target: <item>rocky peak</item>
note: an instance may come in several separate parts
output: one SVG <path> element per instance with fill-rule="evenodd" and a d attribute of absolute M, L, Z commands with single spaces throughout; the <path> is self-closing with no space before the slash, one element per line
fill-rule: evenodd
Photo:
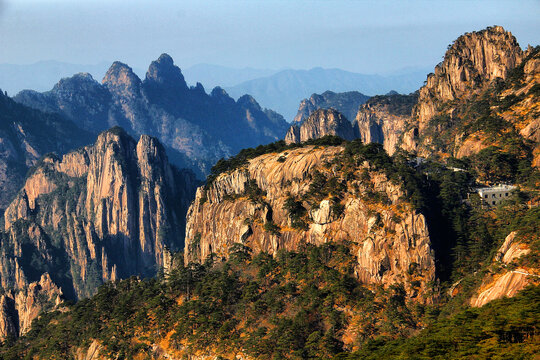
<path fill-rule="evenodd" d="M 246 94 L 242 96 L 237 100 L 237 104 L 244 108 L 252 109 L 258 111 L 262 111 L 262 109 L 258 102 L 251 96 Z"/>
<path fill-rule="evenodd" d="M 391 95 L 375 96 L 369 99 L 365 104 L 361 105 L 354 121 L 354 126 L 355 134 L 361 139 L 363 143 L 381 143 L 389 154 L 393 154 L 398 146 L 400 138 L 403 133 L 410 118 L 412 110 L 417 101 L 417 94 L 401 95 L 396 93 Z"/>
<path fill-rule="evenodd" d="M 132 68 L 125 64 L 118 61 L 115 61 L 111 66 L 103 78 L 102 83 L 104 85 L 112 92 L 118 94 L 138 94 L 140 91 L 141 81 L 133 71 Z"/>
<path fill-rule="evenodd" d="M 230 97 L 226 91 L 222 88 L 218 86 L 216 86 L 212 91 L 210 95 L 211 97 L 219 103 L 224 104 L 228 104 L 232 105 L 235 103 L 233 98 Z"/>
<path fill-rule="evenodd" d="M 93 78 L 91 74 L 87 73 L 78 73 L 70 77 L 61 79 L 53 88 L 53 92 L 57 91 L 61 91 L 84 90 L 91 89 L 99 87 L 99 83 Z"/>
<path fill-rule="evenodd" d="M 115 62 L 110 68 L 104 78 L 101 87 L 95 84 L 95 89 L 88 86 L 82 91 L 73 86 L 60 92 L 26 92 L 17 97 L 17 101 L 43 111 L 61 114 L 83 128 L 96 134 L 115 125 L 121 126 L 133 135 L 148 134 L 155 136 L 167 147 L 170 159 L 180 167 L 189 167 L 196 170 L 203 177 L 217 160 L 239 151 L 243 148 L 256 146 L 283 138 L 289 125 L 280 117 L 272 113 L 263 112 L 253 99 L 246 98 L 243 105 L 239 104 L 222 89 L 217 87 L 209 96 L 201 84 L 188 88 L 181 72 L 169 55 L 163 54 L 149 66 L 145 80 L 141 81 L 130 67 L 120 62 Z M 91 80 L 87 79 L 86 83 L 91 84 Z"/>
<path fill-rule="evenodd" d="M 445 55 L 443 62 L 436 66 L 435 75 L 446 79 L 453 93 L 446 93 L 442 91 L 438 94 L 443 98 L 458 95 L 462 91 L 466 90 L 468 86 L 474 87 L 492 80 L 498 77 L 504 79 L 510 69 L 514 68 L 522 58 L 523 53 L 515 37 L 500 26 L 493 26 L 481 31 L 469 33 L 461 36 L 450 46 Z"/>
<path fill-rule="evenodd" d="M 185 262 L 195 261 L 202 262 L 213 252 L 219 257 L 227 256 L 230 248 L 235 243 L 241 243 L 251 247 L 253 251 L 274 254 L 280 249 L 293 250 L 305 243 L 320 244 L 330 241 L 350 241 L 351 253 L 356 254 L 358 262 L 355 273 L 363 282 L 387 286 L 396 282 L 406 282 L 407 270 L 416 262 L 422 291 L 409 290 L 411 297 L 426 293 L 427 282 L 435 280 L 434 259 L 425 218 L 407 204 L 401 186 L 391 182 L 384 174 L 368 170 L 368 163 L 358 166 L 340 157 L 344 150 L 342 146 L 326 147 L 305 146 L 290 150 L 265 154 L 251 160 L 246 165 L 219 175 L 209 184 L 200 188 L 188 212 L 186 230 Z M 336 196 L 341 190 L 333 189 L 331 196 L 324 190 L 313 198 L 315 182 L 321 184 L 336 180 L 343 185 L 343 192 Z M 389 199 L 387 204 L 376 204 L 365 196 L 369 188 L 382 193 Z M 345 180 L 350 179 L 360 179 L 360 173 L 369 174 L 370 180 Z M 346 175 L 349 171 L 347 167 L 359 177 Z M 262 194 L 260 199 L 256 199 L 256 193 Z"/>
<path fill-rule="evenodd" d="M 156 60 L 151 63 L 146 74 L 145 83 L 153 83 L 153 84 L 170 88 L 186 90 L 188 89 L 187 85 L 179 67 L 175 65 L 173 59 L 169 55 L 164 53 Z"/>
<path fill-rule="evenodd" d="M 352 140 L 355 138 L 353 128 L 351 124 L 341 113 L 334 109 L 318 109 L 311 114 L 308 119 L 303 122 L 301 126 L 293 125 L 286 134 L 285 141 L 288 143 L 301 142 L 322 137 L 328 135 L 333 135 L 338 136 L 346 140 Z"/>
<path fill-rule="evenodd" d="M 195 87 L 193 88 L 197 91 L 202 94 L 206 94 L 206 92 L 204 86 L 199 82 L 197 82 Z"/>
<path fill-rule="evenodd" d="M 304 99 L 300 102 L 299 109 L 292 123 L 294 124 L 301 125 L 303 121 L 307 119 L 311 113 L 317 109 L 316 105 L 315 96 L 321 97 L 319 96 L 321 95 L 314 94 L 308 99 Z"/>
<path fill-rule="evenodd" d="M 523 56 L 523 52 L 514 36 L 509 32 L 505 31 L 501 26 L 494 26 L 477 32 L 467 33 L 461 36 L 450 45 L 442 62 L 437 65 L 434 73 L 428 75 L 426 85 L 420 89 L 420 93 L 418 105 L 415 110 L 415 114 L 419 121 L 420 131 L 436 112 L 439 105 L 444 102 L 454 100 L 458 98 L 468 91 L 472 93 L 496 78 L 505 79 L 509 70 L 513 69 L 521 60 Z"/>

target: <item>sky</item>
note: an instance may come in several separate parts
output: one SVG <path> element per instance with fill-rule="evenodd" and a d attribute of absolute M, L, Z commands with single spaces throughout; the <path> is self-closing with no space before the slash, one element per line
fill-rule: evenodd
<path fill-rule="evenodd" d="M 522 47 L 540 44 L 540 0 L 486 1 L 457 0 L 451 1 L 384 1 L 321 0 L 317 1 L 291 0 L 260 0 L 256 1 L 218 0 L 175 1 L 143 0 L 120 1 L 116 0 L 0 0 L 0 63 L 28 64 L 44 60 L 54 60 L 79 64 L 94 64 L 118 60 L 135 67 L 144 69 L 163 52 L 169 53 L 181 68 L 201 63 L 215 64 L 237 68 L 248 67 L 274 69 L 290 68 L 309 69 L 314 67 L 335 68 L 364 73 L 390 73 L 407 67 L 420 68 L 431 67 L 440 61 L 448 45 L 463 33 L 482 29 L 491 25 L 501 25 L 514 34 Z"/>

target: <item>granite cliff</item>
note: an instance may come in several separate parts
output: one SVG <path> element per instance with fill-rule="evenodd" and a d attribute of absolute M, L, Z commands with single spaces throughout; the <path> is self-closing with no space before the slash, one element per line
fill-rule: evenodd
<path fill-rule="evenodd" d="M 539 49 L 531 47 L 523 51 L 512 34 L 498 25 L 482 30 L 462 35 L 449 46 L 443 60 L 427 78 L 424 86 L 415 93 L 407 96 L 392 94 L 372 98 L 360 107 L 354 122 L 354 136 L 366 142 L 381 142 L 388 152 L 393 153 L 397 148 L 416 153 L 423 158 L 432 157 L 442 160 L 449 158 L 467 158 L 485 181 L 501 170 L 483 169 L 483 164 L 495 162 L 495 158 L 512 158 L 507 167 L 516 167 L 511 163 L 526 162 L 537 167 L 540 162 L 540 144 L 538 114 L 539 103 L 538 88 L 540 79 L 539 70 Z M 290 128 L 286 138 L 290 141 L 299 135 L 299 126 Z M 507 174 L 491 181 L 514 181 Z M 309 104 L 303 101 L 299 116 L 303 117 Z M 315 137 L 325 135 L 312 132 L 309 136 Z"/>
<path fill-rule="evenodd" d="M 442 104 L 449 101 L 456 100 L 463 96 L 471 97 L 477 91 L 497 78 L 505 79 L 511 69 L 517 66 L 523 56 L 522 51 L 514 36 L 499 26 L 494 26 L 481 31 L 469 33 L 461 36 L 449 46 L 442 62 L 436 66 L 434 73 L 428 75 L 425 86 L 420 89 L 418 104 L 414 111 L 414 115 L 418 121 L 419 130 L 421 133 L 437 112 Z"/>
<path fill-rule="evenodd" d="M 165 275 L 144 281 L 135 277 L 103 285 L 92 298 L 38 320 L 31 336 L 0 347 L 0 353 L 20 357 L 133 358 L 339 358 L 484 357 L 495 353 L 530 359 L 538 353 L 539 239 L 538 176 L 533 165 L 538 163 L 538 47 L 522 51 L 511 34 L 497 26 L 457 38 L 423 88 L 411 95 L 389 94 L 372 98 L 359 109 L 353 125 L 336 109 L 304 109 L 309 116 L 291 128 L 286 140 L 241 151 L 235 157 L 218 161 L 187 211 L 183 252 L 171 256 L 166 249 L 179 250 L 183 244 L 182 222 L 188 203 L 182 199 L 193 190 L 193 179 L 168 167 L 163 150 L 154 138 L 143 136 L 136 142 L 118 129 L 102 134 L 96 144 L 58 158 L 48 155 L 33 171 L 5 214 L 5 232 L 1 232 L 0 278 L 4 291 L 0 300 L 0 335 L 25 332 L 37 312 L 56 307 L 62 297 L 76 299 L 89 295 L 98 283 L 134 274 L 144 276 L 154 274 L 157 266 L 165 267 Z M 191 105 L 183 102 L 191 91 L 205 92 L 201 85 L 190 89 L 170 58 L 163 56 L 151 65 L 144 82 L 133 76 L 125 65 L 116 63 L 106 76 L 106 90 L 119 96 L 110 100 L 125 126 L 140 131 L 153 127 L 170 114 L 188 114 Z M 487 206 L 473 191 L 479 178 L 487 182 L 512 181 L 521 187 L 497 206 Z M 218 88 L 209 95 L 224 104 L 239 106 L 255 130 L 259 111 L 279 123 L 279 116 L 263 109 L 248 95 L 235 102 Z M 233 134 L 229 124 L 209 121 L 215 131 L 223 131 L 223 141 Z M 132 121 L 148 111 L 148 122 Z"/>
<path fill-rule="evenodd" d="M 504 242 L 498 250 L 494 258 L 489 271 L 485 275 L 480 286 L 470 301 L 471 306 L 479 307 L 484 305 L 491 301 L 505 297 L 513 297 L 527 286 L 531 284 L 538 284 L 540 281 L 540 272 L 538 268 L 527 266 L 523 266 L 520 262 L 521 258 L 531 253 L 530 243 L 521 240 L 516 231 L 513 231 L 506 237 Z"/>
<path fill-rule="evenodd" d="M 359 108 L 354 120 L 354 125 L 355 135 L 365 143 L 371 143 L 373 142 L 383 144 L 385 150 L 391 155 L 398 149 L 401 142 L 402 135 L 410 118 L 412 109 L 416 103 L 418 97 L 416 93 L 415 94 L 403 95 L 396 94 L 377 96 L 371 98 Z"/>
<path fill-rule="evenodd" d="M 281 249 L 290 250 L 298 249 L 303 243 L 321 244 L 331 241 L 348 243 L 356 257 L 355 275 L 365 283 L 389 286 L 396 283 L 404 283 L 409 296 L 423 302 L 430 302 L 430 288 L 435 280 L 435 262 L 425 217 L 414 209 L 404 198 L 405 193 L 401 186 L 388 178 L 384 172 L 375 170 L 368 161 L 362 162 L 339 146 L 318 148 L 312 145 L 276 153 L 269 153 L 250 160 L 246 165 L 220 175 L 204 187 L 198 188 L 195 200 L 188 211 L 186 233 L 185 262 L 201 262 L 214 253 L 219 257 L 226 256 L 235 242 L 247 245 L 256 252 L 266 252 L 274 254 Z M 360 166 L 348 164 L 348 156 L 353 161 L 360 161 Z"/>
<path fill-rule="evenodd" d="M 27 332 L 30 322 L 42 311 L 58 304 L 60 298 L 75 300 L 91 296 L 100 284 L 133 275 L 154 276 L 159 269 L 170 265 L 170 252 L 183 249 L 185 215 L 196 184 L 193 174 L 189 171 L 180 171 L 169 165 L 163 146 L 154 138 L 144 135 L 136 142 L 120 128 L 114 128 L 99 135 L 94 145 L 84 147 L 60 157 L 48 155 L 38 163 L 4 214 L 5 228 L 2 233 L 0 273 L 0 282 L 4 293 L 1 300 L 4 310 L 0 315 L 1 335 L 15 331 L 15 335 Z"/>
<path fill-rule="evenodd" d="M 416 151 L 423 157 L 431 156 L 464 158 L 469 157 L 474 163 L 480 156 L 485 163 L 487 156 L 512 156 L 519 160 L 525 159 L 537 167 L 540 141 L 538 134 L 538 109 L 539 103 L 537 90 L 539 81 L 538 48 L 530 48 L 523 52 L 513 35 L 498 25 L 481 31 L 468 33 L 460 37 L 450 46 L 443 60 L 427 78 L 426 83 L 419 91 L 418 100 L 411 114 L 401 146 L 405 150 Z M 484 172 L 477 166 L 477 171 Z"/>

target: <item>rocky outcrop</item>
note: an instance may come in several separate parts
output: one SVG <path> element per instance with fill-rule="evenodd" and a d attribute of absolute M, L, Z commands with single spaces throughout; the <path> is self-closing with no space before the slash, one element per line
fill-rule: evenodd
<path fill-rule="evenodd" d="M 472 156 L 491 146 L 499 147 L 504 152 L 516 153 L 523 150 L 509 149 L 509 142 L 501 139 L 513 138 L 514 144 L 522 142 L 521 149 L 528 148 L 532 139 L 533 165 L 537 166 L 540 162 L 540 143 L 538 133 L 538 98 L 536 89 L 539 81 L 538 70 L 538 48 L 531 48 L 523 52 L 514 36 L 498 25 L 481 31 L 466 33 L 449 46 L 443 60 L 427 78 L 425 85 L 408 99 L 394 95 L 372 98 L 360 108 L 355 121 L 355 134 L 365 142 L 380 142 L 390 154 L 397 148 L 416 153 L 422 157 L 457 158 Z M 525 152 L 520 157 L 530 157 Z"/>
<path fill-rule="evenodd" d="M 163 146 L 154 138 L 144 135 L 137 142 L 118 127 L 100 134 L 94 144 L 67 154 L 60 158 L 51 155 L 43 159 L 27 180 L 23 188 L 5 212 L 5 234 L 1 244 L 0 281 L 3 289 L 14 289 L 15 313 L 11 321 L 17 325 L 19 333 L 24 333 L 45 303 L 56 302 L 59 295 L 74 300 L 92 295 L 101 283 L 133 275 L 151 276 L 171 258 L 169 252 L 183 249 L 185 215 L 195 189 L 195 179 L 191 172 L 178 170 L 169 165 Z M 51 300 L 35 306 L 32 297 L 42 299 L 48 296 Z M 10 321 L 5 318 L 0 321 L 6 324 Z M 45 295 L 37 295 L 38 290 Z"/>
<path fill-rule="evenodd" d="M 219 257 L 228 255 L 229 248 L 235 243 L 241 243 L 251 247 L 256 253 L 262 251 L 274 254 L 280 249 L 296 250 L 304 243 L 320 244 L 331 241 L 348 243 L 357 259 L 355 270 L 357 277 L 369 284 L 381 284 L 385 286 L 396 283 L 404 283 L 409 295 L 422 301 L 428 301 L 428 283 L 435 280 L 435 264 L 425 217 L 411 208 L 410 204 L 403 200 L 403 190 L 380 172 L 371 171 L 368 163 L 345 171 L 341 158 L 343 147 L 316 148 L 307 146 L 288 151 L 263 155 L 251 160 L 247 166 L 220 175 L 205 188 L 200 187 L 187 215 L 185 261 L 203 261 L 213 252 Z M 336 185 L 332 197 L 327 193 L 320 194 L 314 189 L 328 182 Z"/>
<path fill-rule="evenodd" d="M 327 109 L 332 108 L 338 111 L 346 117 L 350 122 L 354 119 L 359 108 L 363 104 L 370 98 L 370 97 L 356 91 L 337 93 L 331 91 L 327 91 L 321 94 L 312 94 L 309 99 L 303 99 L 300 104 L 297 114 L 292 123 L 300 126 L 316 109 Z"/>
<path fill-rule="evenodd" d="M 412 120 L 407 131 L 404 136 L 404 149 L 409 150 L 418 150 L 422 156 L 427 156 L 434 151 L 441 151 L 453 156 L 463 156 L 478 152 L 490 144 L 481 145 L 483 138 L 470 136 L 467 131 L 462 130 L 463 121 L 471 123 L 471 114 L 463 114 L 464 110 L 460 110 L 460 106 L 466 104 L 476 95 L 485 90 L 492 82 L 506 79 L 510 71 L 520 64 L 524 55 L 514 36 L 499 26 L 494 26 L 478 32 L 467 33 L 461 36 L 449 46 L 442 62 L 436 66 L 434 73 L 429 74 L 425 84 L 419 91 L 418 101 L 412 113 Z M 459 153 L 463 143 L 473 151 L 463 150 Z M 448 134 L 447 138 L 439 139 L 440 135 Z M 463 138 L 466 133 L 469 139 Z M 440 142 L 446 143 L 441 147 Z"/>
<path fill-rule="evenodd" d="M 504 90 L 500 96 L 503 101 L 511 101 L 512 105 L 508 107 L 499 108 L 497 114 L 514 126 L 519 135 L 531 143 L 533 148 L 532 157 L 532 165 L 540 169 L 540 118 L 538 114 L 540 110 L 540 97 L 537 90 L 540 86 L 540 49 L 530 47 L 524 54 L 524 59 L 514 71 L 516 79 L 513 84 L 512 88 Z"/>
<path fill-rule="evenodd" d="M 310 115 L 308 119 L 304 121 L 301 125 L 292 125 L 289 129 L 285 137 L 286 143 L 298 143 L 306 141 L 310 139 L 316 139 L 328 135 L 338 136 L 346 140 L 352 140 L 355 138 L 353 129 L 351 123 L 340 113 L 336 110 L 332 109 L 318 109 Z"/>
<path fill-rule="evenodd" d="M 19 267 L 15 271 L 18 273 L 13 287 L 0 296 L 0 338 L 4 339 L 8 336 L 23 334 L 29 331 L 33 320 L 43 311 L 51 310 L 59 306 L 61 302 L 62 291 L 52 281 L 49 273 L 43 273 L 38 281 L 28 283 L 24 274 Z"/>
<path fill-rule="evenodd" d="M 391 156 L 398 147 L 402 136 L 411 117 L 411 111 L 417 100 L 417 94 L 406 95 L 392 94 L 393 95 L 377 96 L 373 97 L 360 107 L 354 120 L 354 129 L 357 137 L 361 139 L 363 143 L 371 143 L 373 142 L 383 144 L 384 148 Z"/>
<path fill-rule="evenodd" d="M 536 274 L 537 270 L 520 267 L 514 268 L 508 268 L 508 265 L 531 251 L 528 246 L 517 239 L 517 232 L 512 232 L 507 237 L 495 256 L 494 263 L 500 266 L 501 270 L 495 273 L 486 275 L 480 288 L 470 301 L 471 306 L 479 307 L 484 305 L 493 300 L 505 297 L 511 297 L 523 289 L 530 284 L 540 282 L 540 274 Z"/>
<path fill-rule="evenodd" d="M 494 26 L 478 32 L 468 33 L 459 37 L 448 49 L 442 62 L 436 66 L 435 71 L 427 77 L 426 85 L 420 89 L 418 103 L 413 114 L 418 120 L 419 132 L 423 131 L 433 116 L 439 111 L 439 107 L 442 103 L 458 99 L 466 93 L 471 94 L 496 78 L 506 79 L 507 73 L 521 61 L 523 54 L 514 36 L 499 26 Z"/>
<path fill-rule="evenodd" d="M 247 147 L 252 147 L 278 140 L 284 136 L 288 125 L 282 117 L 266 112 L 250 97 L 242 97 L 237 101 L 228 96 L 222 88 L 216 88 L 208 95 L 200 83 L 193 87 L 188 87 L 180 70 L 169 55 L 163 54 L 150 64 L 143 82 L 128 65 L 115 61 L 105 75 L 101 85 L 86 74 L 79 74 L 67 79 L 62 79 L 50 92 L 23 91 L 16 96 L 15 100 L 29 106 L 48 112 L 60 113 L 84 129 L 97 133 L 116 125 L 123 127 L 132 135 L 148 134 L 157 137 L 167 148 L 171 161 L 181 167 L 188 167 L 195 170 L 202 177 L 218 159 L 229 156 Z"/>
<path fill-rule="evenodd" d="M 100 355 L 100 351 L 104 348 L 103 347 L 98 341 L 94 340 L 93 340 L 88 348 L 79 348 L 76 350 L 75 359 L 80 360 L 104 360 L 107 358 L 105 357 Z"/>

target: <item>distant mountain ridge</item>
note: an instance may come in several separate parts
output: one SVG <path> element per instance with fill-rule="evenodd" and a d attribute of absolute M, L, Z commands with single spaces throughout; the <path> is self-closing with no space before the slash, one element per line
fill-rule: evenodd
<path fill-rule="evenodd" d="M 218 86 L 227 87 L 234 86 L 240 83 L 258 78 L 272 75 L 278 72 L 280 70 L 266 69 L 261 69 L 249 67 L 241 68 L 235 68 L 211 64 L 197 64 L 184 69 L 183 71 L 187 84 L 196 84 L 198 81 L 206 87 L 211 88 Z"/>
<path fill-rule="evenodd" d="M 311 113 L 320 108 L 326 109 L 333 108 L 337 110 L 345 116 L 349 121 L 353 121 L 360 105 L 364 104 L 370 97 L 356 91 L 337 93 L 330 91 L 326 91 L 321 94 L 312 94 L 310 98 L 302 100 L 297 113 L 292 123 L 299 125 L 311 115 Z"/>
<path fill-rule="evenodd" d="M 293 118 L 299 101 L 313 93 L 321 93 L 327 90 L 338 92 L 352 91 L 356 90 L 368 95 L 377 95 L 386 93 L 392 89 L 402 93 L 408 93 L 419 88 L 429 69 L 409 68 L 383 75 L 366 75 L 338 69 L 328 69 L 316 68 L 309 70 L 288 69 L 284 70 L 251 68 L 252 67 L 237 68 L 211 64 L 195 64 L 182 70 L 187 84 L 195 86 L 200 82 L 205 88 L 223 87 L 235 100 L 246 93 L 254 96 L 263 107 L 270 108 L 279 112 L 290 122 Z M 92 65 L 74 64 L 57 61 L 41 61 L 33 64 L 0 64 L 0 87 L 12 96 L 23 90 L 47 91 L 61 78 L 70 77 L 78 73 L 88 73 L 97 79 L 102 78 L 111 63 L 105 62 Z M 133 72 L 139 76 L 144 75 L 144 70 L 133 68 Z"/>
<path fill-rule="evenodd" d="M 29 90 L 21 92 L 13 98 L 23 104 L 50 113 L 60 113 L 84 129 L 97 133 L 118 124 L 133 135 L 147 134 L 157 137 L 168 148 L 170 160 L 179 166 L 191 168 L 202 178 L 216 161 L 223 157 L 228 157 L 241 149 L 275 141 L 283 137 L 288 125 L 282 117 L 271 111 L 262 109 L 252 96 L 244 96 L 235 101 L 222 88 L 216 87 L 208 94 L 200 83 L 193 87 L 188 86 L 181 71 L 166 53 L 150 64 L 144 80 L 140 79 L 129 66 L 120 62 L 113 63 L 105 75 L 101 84 L 94 80 L 90 74 L 85 73 L 62 79 L 49 91 L 42 93 Z"/>
<path fill-rule="evenodd" d="M 225 88 L 231 96 L 237 97 L 243 94 L 249 94 L 257 99 L 262 106 L 273 109 L 281 114 L 289 121 L 294 118 L 299 102 L 310 94 L 323 92 L 329 90 L 335 92 L 357 91 L 370 96 L 387 93 L 392 90 L 407 94 L 416 90 L 422 85 L 428 71 L 417 70 L 385 76 L 360 74 L 339 69 L 324 69 L 319 67 L 308 70 L 284 70 L 267 77 L 247 81 L 232 87 Z"/>
<path fill-rule="evenodd" d="M 45 91 L 50 89 L 59 79 L 83 72 L 90 73 L 94 76 L 100 78 L 104 75 L 111 63 L 105 62 L 101 62 L 97 64 L 75 64 L 59 61 L 49 60 L 47 61 L 41 61 L 31 64 L 0 64 L 0 87 L 10 95 L 12 96 L 25 89 L 30 89 L 38 91 Z"/>

